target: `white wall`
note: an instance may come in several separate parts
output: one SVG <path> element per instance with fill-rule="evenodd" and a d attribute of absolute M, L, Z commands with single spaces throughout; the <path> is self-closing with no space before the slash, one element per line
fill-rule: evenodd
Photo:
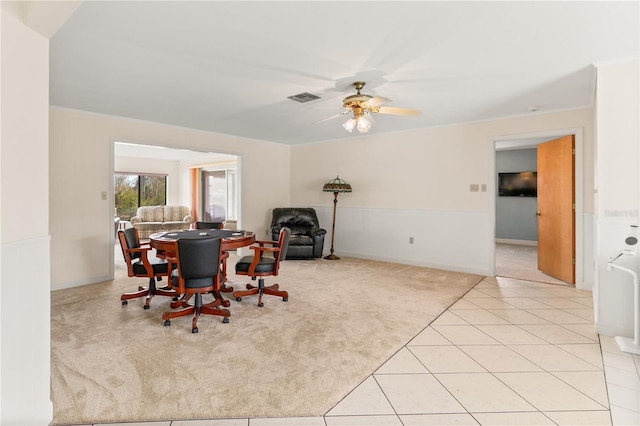
<path fill-rule="evenodd" d="M 50 108 L 50 189 L 52 201 L 49 207 L 51 227 L 52 265 L 51 281 L 53 290 L 112 279 L 113 257 L 113 209 L 109 208 L 112 197 L 112 165 L 111 154 L 114 141 L 140 142 L 145 144 L 240 155 L 242 188 L 242 226 L 264 236 L 270 223 L 272 208 L 290 204 L 290 184 L 289 177 L 290 151 L 287 145 L 252 140 L 148 122 L 58 108 Z M 103 191 L 108 191 L 107 201 L 100 198 Z"/>
<path fill-rule="evenodd" d="M 338 174 L 352 185 L 353 193 L 339 195 L 336 225 L 336 254 L 375 258 L 460 271 L 491 275 L 495 233 L 492 214 L 495 204 L 493 167 L 493 140 L 510 136 L 574 128 L 583 130 L 584 188 L 593 188 L 593 108 L 583 109 L 437 128 L 423 129 L 391 134 L 375 134 L 292 148 L 291 168 L 292 204 L 317 207 L 322 226 L 331 230 L 332 194 L 321 192 L 322 185 Z M 593 194 L 585 189 L 583 197 L 585 214 L 593 214 Z M 488 191 L 475 193 L 468 191 L 471 183 L 488 184 Z M 586 246 L 593 240 L 585 238 L 584 229 L 578 229 Z M 578 283 L 579 287 L 591 288 L 589 283 Z M 585 268 L 592 267 L 593 262 L 585 262 Z M 409 237 L 414 237 L 414 244 L 409 244 Z"/>
<path fill-rule="evenodd" d="M 640 73 L 637 59 L 598 66 L 596 129 L 597 187 L 596 231 L 597 237 L 596 254 L 597 270 L 596 274 L 595 301 L 596 328 L 601 334 L 633 337 L 633 280 L 630 274 L 618 271 L 607 271 L 606 266 L 610 257 L 618 253 L 624 246 L 623 242 L 632 224 L 638 225 L 640 221 L 640 158 L 639 137 L 640 117 L 638 80 Z M 640 262 L 637 256 L 620 258 L 616 263 L 638 271 Z"/>
<path fill-rule="evenodd" d="M 50 247 L 48 215 L 49 202 L 48 181 L 48 39 L 23 24 L 27 6 L 21 2 L 9 3 L 3 2 L 0 10 L 1 46 L 0 84 L 1 88 L 0 131 L 1 144 L 0 171 L 1 198 L 0 211 L 0 254 L 1 258 L 0 291 L 0 425 L 46 425 L 52 420 L 53 410 L 50 398 L 50 286 L 49 269 Z"/>

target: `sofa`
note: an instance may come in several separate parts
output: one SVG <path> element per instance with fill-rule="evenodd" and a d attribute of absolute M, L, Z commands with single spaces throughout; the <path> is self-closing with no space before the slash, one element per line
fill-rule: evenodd
<path fill-rule="evenodd" d="M 272 240 L 277 241 L 282 227 L 288 227 L 291 231 L 286 259 L 308 259 L 321 258 L 322 254 L 326 230 L 321 228 L 314 208 L 308 208 L 288 207 L 286 208 L 274 208 L 270 230 L 271 232 Z"/>
<path fill-rule="evenodd" d="M 139 238 L 144 239 L 149 238 L 150 235 L 156 232 L 182 230 L 190 228 L 193 222 L 193 218 L 189 208 L 185 206 L 174 206 L 161 205 L 157 206 L 144 206 L 137 209 L 136 215 L 132 217 L 130 221 L 131 225 L 138 230 Z"/>

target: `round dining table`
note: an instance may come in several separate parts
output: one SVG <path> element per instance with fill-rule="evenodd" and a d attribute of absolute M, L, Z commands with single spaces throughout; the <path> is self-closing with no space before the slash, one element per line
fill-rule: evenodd
<path fill-rule="evenodd" d="M 227 272 L 226 261 L 229 256 L 228 251 L 244 247 L 249 246 L 255 242 L 255 233 L 251 231 L 241 230 L 215 229 L 188 229 L 190 230 L 169 231 L 165 231 L 154 233 L 149 236 L 150 244 L 152 248 L 156 249 L 157 256 L 161 258 L 176 258 L 176 251 L 177 241 L 184 238 L 189 239 L 193 239 L 211 237 L 220 237 L 222 246 L 221 267 L 222 278 L 221 281 L 222 287 L 220 292 L 232 292 L 234 288 L 226 285 L 227 278 Z M 225 307 L 229 301 L 225 301 Z"/>

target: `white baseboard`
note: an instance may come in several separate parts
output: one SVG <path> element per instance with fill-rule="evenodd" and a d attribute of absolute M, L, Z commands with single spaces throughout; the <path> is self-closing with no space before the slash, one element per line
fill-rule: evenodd
<path fill-rule="evenodd" d="M 537 241 L 523 240 L 506 239 L 502 239 L 496 238 L 496 243 L 510 244 L 521 245 L 534 246 L 538 246 Z"/>

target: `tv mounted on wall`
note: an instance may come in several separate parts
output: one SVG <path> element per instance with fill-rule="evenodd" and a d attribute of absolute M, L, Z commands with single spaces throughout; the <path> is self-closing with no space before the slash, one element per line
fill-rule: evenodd
<path fill-rule="evenodd" d="M 531 197 L 537 197 L 537 172 L 513 172 L 509 173 L 498 173 L 498 196 L 504 196 Z"/>

